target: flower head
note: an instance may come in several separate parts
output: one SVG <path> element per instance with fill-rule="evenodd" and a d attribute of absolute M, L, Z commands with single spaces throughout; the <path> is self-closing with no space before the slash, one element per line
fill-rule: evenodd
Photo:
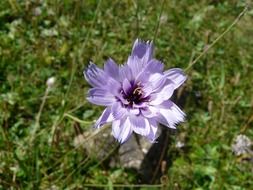
<path fill-rule="evenodd" d="M 238 156 L 252 152 L 251 149 L 250 149 L 253 143 L 252 142 L 247 136 L 241 134 L 239 135 L 238 135 L 234 141 L 234 143 L 232 145 L 232 150 L 235 154 L 236 155 Z"/>
<path fill-rule="evenodd" d="M 173 103 L 170 99 L 175 89 L 177 89 L 186 79 L 186 77 L 181 69 L 175 68 L 163 72 L 164 67 L 163 63 L 153 58 L 153 46 L 152 42 L 143 42 L 137 39 L 133 46 L 131 54 L 128 58 L 127 62 L 123 65 L 119 66 L 111 59 L 107 60 L 103 69 L 98 68 L 95 64 L 90 63 L 88 67 L 84 72 L 85 78 L 92 87 L 88 92 L 87 100 L 96 105 L 106 106 L 106 108 L 94 126 L 98 128 L 107 123 L 112 123 L 112 135 L 121 143 L 125 142 L 130 136 L 134 132 L 146 137 L 151 141 L 155 141 L 158 124 L 160 123 L 174 129 L 176 124 L 183 121 L 185 115 L 178 106 Z"/>
<path fill-rule="evenodd" d="M 56 79 L 55 77 L 51 77 L 47 79 L 46 84 L 49 88 L 52 88 L 55 83 Z"/>

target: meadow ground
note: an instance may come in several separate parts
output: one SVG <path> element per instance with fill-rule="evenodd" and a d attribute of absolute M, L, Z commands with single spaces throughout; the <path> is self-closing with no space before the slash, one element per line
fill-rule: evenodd
<path fill-rule="evenodd" d="M 94 120 L 98 118 L 102 111 L 102 107 L 92 105 L 84 99 L 89 86 L 83 77 L 83 70 L 91 59 L 100 67 L 109 56 L 120 64 L 124 63 L 136 38 L 154 41 L 156 57 L 164 62 L 166 69 L 176 67 L 185 69 L 219 36 L 224 32 L 245 8 L 247 2 L 240 0 L 199 0 L 119 1 L 95 1 L 47 0 L 43 1 L 29 0 L 20 1 L 10 0 L 0 0 L 0 7 L 0 189 L 83 189 L 86 184 L 105 184 L 104 188 L 113 189 L 118 183 L 131 190 L 131 185 L 139 183 L 137 174 L 121 167 L 104 167 L 100 160 L 90 156 L 81 148 L 76 148 L 73 142 L 77 134 L 76 127 L 84 132 L 90 129 Z M 188 80 L 181 88 L 185 102 L 182 108 L 187 115 L 187 120 L 178 126 L 178 132 L 172 136 L 172 144 L 167 153 L 171 162 L 165 173 L 167 177 L 166 189 L 215 189 L 244 190 L 253 188 L 253 163 L 252 152 L 236 156 L 232 151 L 232 145 L 236 137 L 241 133 L 253 140 L 253 81 L 253 11 L 249 5 L 246 14 L 203 56 L 187 70 Z M 52 86 L 48 87 L 45 82 L 51 77 L 55 77 L 56 81 Z M 180 149 L 175 146 L 179 138 L 186 148 Z M 144 187 L 140 189 L 156 189 L 156 187 Z M 159 180 L 154 183 L 160 184 Z"/>

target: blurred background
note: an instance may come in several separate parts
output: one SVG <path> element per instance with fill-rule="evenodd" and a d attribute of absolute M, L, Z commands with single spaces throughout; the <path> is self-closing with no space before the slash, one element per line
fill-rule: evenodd
<path fill-rule="evenodd" d="M 96 0 L 0 0 L 0 189 L 150 189 L 212 189 L 244 190 L 253 188 L 253 159 L 252 146 L 253 130 L 253 13 L 251 1 L 237 0 L 160 0 L 156 1 L 136 0 Z M 110 126 L 98 131 L 92 128 L 93 123 L 103 111 L 103 107 L 92 105 L 85 98 L 89 86 L 83 77 L 83 70 L 91 60 L 101 67 L 107 58 L 111 57 L 119 64 L 123 64 L 130 53 L 133 42 L 137 38 L 154 41 L 156 58 L 163 61 L 166 69 L 177 67 L 184 69 L 233 23 L 236 18 L 249 4 L 245 15 L 195 64 L 187 70 L 188 80 L 175 94 L 175 100 L 187 115 L 186 122 L 178 125 L 175 132 L 161 126 L 160 137 L 154 146 L 147 141 L 134 136 L 129 142 L 121 146 L 111 137 Z"/>

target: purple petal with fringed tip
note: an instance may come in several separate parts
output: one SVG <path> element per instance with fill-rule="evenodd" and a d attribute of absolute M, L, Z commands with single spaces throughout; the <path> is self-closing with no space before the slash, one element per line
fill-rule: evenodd
<path fill-rule="evenodd" d="M 95 128 L 99 128 L 103 125 L 107 123 L 112 122 L 114 120 L 111 112 L 111 108 L 109 107 L 107 107 L 103 112 L 101 116 L 99 118 L 94 125 Z"/>
<path fill-rule="evenodd" d="M 174 69 L 171 69 L 167 71 L 164 72 L 165 76 L 175 84 L 174 87 L 176 89 L 184 83 L 187 78 L 185 74 L 183 73 L 182 69 L 176 68 L 172 68 Z"/>
<path fill-rule="evenodd" d="M 175 128 L 175 125 L 180 122 L 183 122 L 185 117 L 185 115 L 183 111 L 175 104 L 171 101 L 169 100 L 162 103 L 156 107 L 158 115 L 157 120 L 158 122 L 163 124 L 171 128 Z"/>
<path fill-rule="evenodd" d="M 129 117 L 132 128 L 134 132 L 138 134 L 143 136 L 147 136 L 150 132 L 150 127 L 147 119 L 141 116 L 142 115 L 136 116 L 137 115 L 132 115 Z"/>
<path fill-rule="evenodd" d="M 110 58 L 111 59 L 108 59 L 104 65 L 104 70 L 107 75 L 110 76 L 116 80 L 119 80 L 119 68 L 117 64 Z"/>
<path fill-rule="evenodd" d="M 132 133 L 132 128 L 130 123 L 129 118 L 127 118 L 123 120 L 116 120 L 116 121 L 112 123 L 112 129 L 113 135 L 120 143 L 124 143 L 130 136 Z"/>
<path fill-rule="evenodd" d="M 141 41 L 138 39 L 137 39 L 134 44 L 132 50 L 132 54 L 130 55 L 135 56 L 136 56 L 140 59 L 143 59 L 145 65 L 153 56 L 153 46 L 152 42 L 145 43 Z"/>
<path fill-rule="evenodd" d="M 97 88 L 93 88 L 88 91 L 88 95 L 87 100 L 92 103 L 97 105 L 108 106 L 112 105 L 113 103 L 117 101 L 114 95 L 109 92 L 105 89 Z"/>

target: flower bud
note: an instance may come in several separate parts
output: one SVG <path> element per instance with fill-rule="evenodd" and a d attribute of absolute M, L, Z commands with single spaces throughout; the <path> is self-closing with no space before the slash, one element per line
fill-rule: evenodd
<path fill-rule="evenodd" d="M 48 78 L 46 83 L 49 88 L 52 88 L 56 80 L 56 78 L 55 77 L 52 77 Z"/>

